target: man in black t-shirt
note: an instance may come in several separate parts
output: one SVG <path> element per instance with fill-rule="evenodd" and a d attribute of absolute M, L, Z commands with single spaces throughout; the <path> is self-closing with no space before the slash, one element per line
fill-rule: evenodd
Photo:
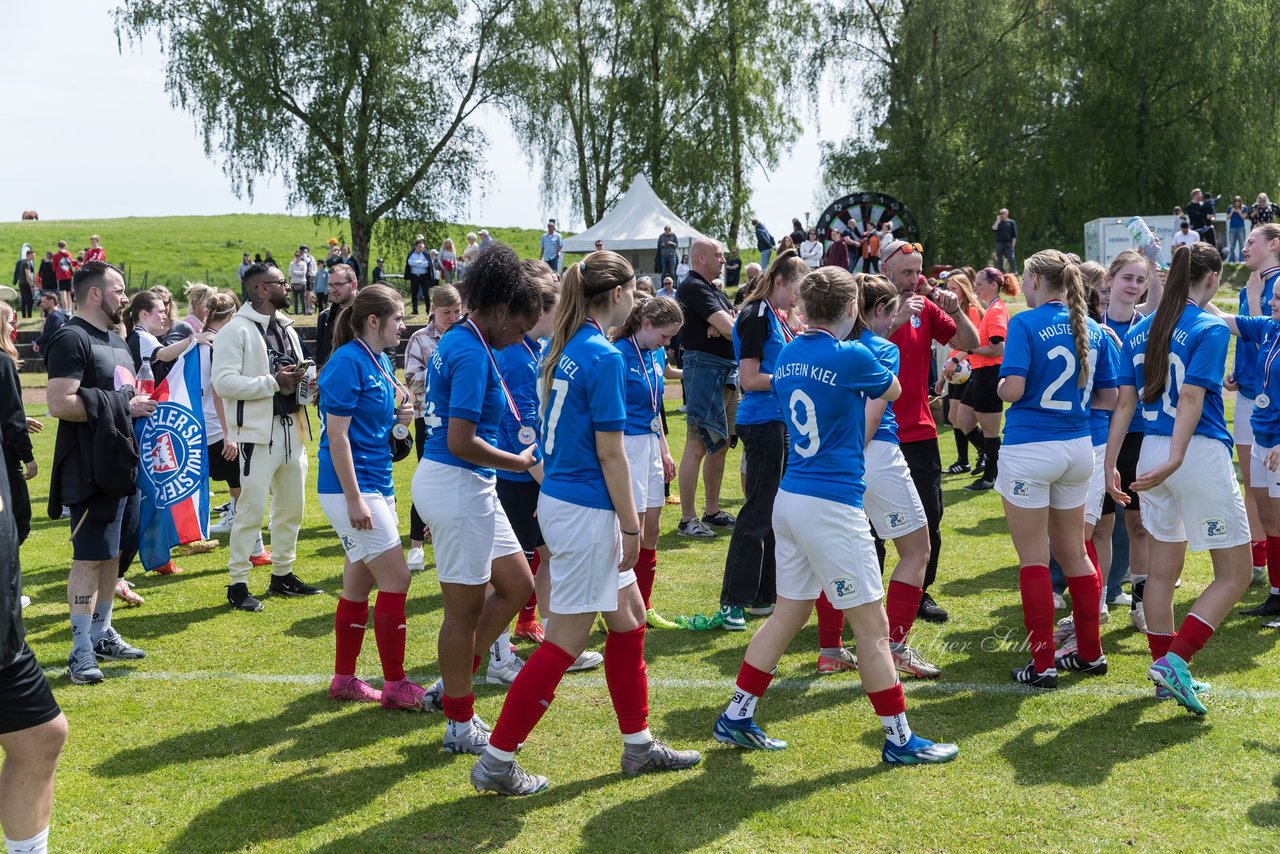
<path fill-rule="evenodd" d="M 34 250 L 27 248 L 23 256 L 16 264 L 13 280 L 14 287 L 19 290 L 20 298 L 20 310 L 22 318 L 30 318 L 33 312 L 34 304 L 35 273 L 34 256 Z"/>
<path fill-rule="evenodd" d="M 1010 272 L 1017 273 L 1015 253 L 1016 247 L 1017 231 L 1016 222 L 1010 218 L 1008 209 L 1002 207 L 992 228 L 995 233 L 995 245 L 996 263 L 1003 272 Z M 1008 270 L 1004 265 L 1008 260 Z"/>
<path fill-rule="evenodd" d="M 45 676 L 30 647 L 26 644 L 21 612 L 22 585 L 17 532 L 12 513 L 7 474 L 0 465 L 0 743 L 6 768 L 0 779 L 0 825 L 12 851 L 43 850 L 47 841 L 57 761 L 67 736 L 67 722 L 53 696 Z"/>
<path fill-rule="evenodd" d="M 68 586 L 73 648 L 68 663 L 68 675 L 75 684 L 102 682 L 103 674 L 95 659 L 139 659 L 145 653 L 127 644 L 111 626 L 111 614 L 122 539 L 129 536 L 127 518 L 136 526 L 137 497 L 127 473 L 111 472 L 122 476 L 119 483 L 103 484 L 104 475 L 95 461 L 94 471 L 85 471 L 77 448 L 86 440 L 81 425 L 90 421 L 85 390 L 126 396 L 130 418 L 145 418 L 155 411 L 156 403 L 147 396 L 132 394 L 134 363 L 126 342 L 111 329 L 120 322 L 126 301 L 124 278 L 117 269 L 101 261 L 88 261 L 75 273 L 73 283 L 79 313 L 59 329 L 49 344 L 47 401 L 50 414 L 59 420 L 52 475 L 62 500 L 71 510 L 73 557 Z M 126 420 L 128 435 L 121 438 L 133 441 L 132 425 Z M 108 399 L 101 409 L 115 404 Z M 96 431 L 102 426 L 89 422 Z"/>
<path fill-rule="evenodd" d="M 679 286 L 676 294 L 686 319 L 679 335 L 683 349 L 683 384 L 687 409 L 688 430 L 679 472 L 679 482 L 682 516 L 678 529 L 680 535 L 701 538 L 715 537 L 711 527 L 731 527 L 736 520 L 718 506 L 730 428 L 724 399 L 725 387 L 736 367 L 732 342 L 733 310 L 724 292 L 712 283 L 720 274 L 725 255 L 714 241 L 700 237 L 691 247 L 691 272 Z M 699 521 L 696 513 L 697 482 L 700 465 L 705 456 L 706 464 L 703 472 L 706 490 L 706 512 Z"/>
<path fill-rule="evenodd" d="M 743 264 L 742 260 L 739 255 L 739 250 L 735 248 L 731 252 L 730 257 L 725 261 L 724 268 L 724 280 L 726 289 L 737 287 L 739 285 Z"/>
<path fill-rule="evenodd" d="M 657 239 L 657 266 L 660 277 L 675 277 L 676 272 L 678 249 L 678 238 L 673 232 L 670 225 L 665 225 L 662 233 Z"/>

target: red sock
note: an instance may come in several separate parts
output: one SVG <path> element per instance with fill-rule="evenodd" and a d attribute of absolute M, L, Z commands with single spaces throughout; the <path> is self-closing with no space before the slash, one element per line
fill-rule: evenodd
<path fill-rule="evenodd" d="M 1100 639 L 1100 580 L 1096 572 L 1086 576 L 1068 576 L 1067 580 L 1070 593 L 1079 654 L 1087 661 L 1096 661 L 1102 654 Z"/>
<path fill-rule="evenodd" d="M 656 550 L 641 548 L 634 569 L 646 611 L 650 608 L 651 596 L 656 574 L 657 556 Z"/>
<path fill-rule="evenodd" d="M 816 601 L 819 643 L 820 648 L 834 648 L 842 646 L 842 632 L 844 621 L 844 614 L 831 604 L 823 592 Z"/>
<path fill-rule="evenodd" d="M 335 675 L 346 676 L 354 676 L 356 672 L 356 663 L 362 647 L 368 620 L 368 601 L 356 602 L 339 597 L 335 617 Z"/>
<path fill-rule="evenodd" d="M 1214 633 L 1215 629 L 1192 612 L 1187 615 L 1180 626 L 1168 652 L 1177 655 L 1187 662 L 1204 646 Z"/>
<path fill-rule="evenodd" d="M 619 723 L 620 731 L 625 735 L 641 732 L 647 727 L 648 699 L 647 669 L 644 657 L 644 637 L 646 628 L 644 624 L 628 632 L 608 632 L 604 650 L 604 666 L 607 686 Z"/>
<path fill-rule="evenodd" d="M 1091 540 L 1086 540 L 1084 544 L 1087 555 L 1094 570 L 1100 576 L 1101 574 L 1100 565 L 1095 545 Z"/>
<path fill-rule="evenodd" d="M 451 697 L 446 694 L 442 699 L 443 712 L 446 719 L 460 723 L 470 722 L 474 716 L 474 692 L 462 697 Z"/>
<path fill-rule="evenodd" d="M 496 749 L 513 752 L 524 742 L 545 713 L 553 699 L 555 690 L 568 668 L 575 662 L 576 658 L 548 641 L 544 641 L 527 660 L 509 689 L 500 714 L 489 740 Z"/>
<path fill-rule="evenodd" d="M 1270 586 L 1276 588 L 1280 588 L 1280 537 L 1268 537 L 1266 541 L 1266 562 Z"/>
<path fill-rule="evenodd" d="M 1171 645 L 1177 636 L 1176 634 L 1169 634 L 1147 633 L 1148 644 L 1152 660 L 1155 661 L 1162 657 L 1168 653 Z"/>
<path fill-rule="evenodd" d="M 773 674 L 758 669 L 743 660 L 736 682 L 736 686 L 743 691 L 759 698 L 764 696 L 773 678 Z"/>
<path fill-rule="evenodd" d="M 536 620 L 536 609 L 537 601 L 536 589 L 531 595 L 528 601 L 519 614 L 517 620 L 518 624 L 530 623 Z M 540 555 L 535 549 L 532 559 L 529 561 L 532 574 L 536 576 L 540 565 Z"/>
<path fill-rule="evenodd" d="M 889 641 L 895 643 L 902 643 L 911 629 L 918 611 L 923 592 L 921 587 L 891 580 L 888 587 L 886 606 L 889 628 Z"/>
<path fill-rule="evenodd" d="M 1024 613 L 1024 624 L 1027 630 L 1035 669 L 1040 673 L 1054 667 L 1053 622 L 1054 610 L 1052 585 L 1048 566 L 1023 566 L 1020 572 L 1020 590 Z M 1095 588 L 1092 601 L 1097 607 L 1098 594 Z"/>
<path fill-rule="evenodd" d="M 1251 547 L 1252 565 L 1259 567 L 1269 564 L 1270 551 L 1268 547 L 1270 538 L 1268 536 L 1265 540 L 1251 541 Z"/>
<path fill-rule="evenodd" d="M 385 682 L 396 682 L 405 678 L 404 664 L 406 641 L 406 624 L 405 605 L 407 594 L 379 591 L 374 608 L 374 625 L 375 637 Z"/>
<path fill-rule="evenodd" d="M 472 670 L 473 676 L 477 673 L 480 667 L 482 660 L 482 656 L 478 655 L 473 655 L 473 668 Z"/>
<path fill-rule="evenodd" d="M 877 716 L 890 717 L 905 712 L 905 700 L 902 686 L 900 682 L 892 687 L 884 690 L 866 693 Z"/>

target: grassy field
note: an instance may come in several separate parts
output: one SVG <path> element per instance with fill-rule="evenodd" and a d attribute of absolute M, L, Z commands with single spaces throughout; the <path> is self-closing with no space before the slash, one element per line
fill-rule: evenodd
<path fill-rule="evenodd" d="M 1152 696 L 1145 639 L 1130 629 L 1122 609 L 1103 630 L 1112 673 L 1103 679 L 1063 678 L 1064 688 L 1044 696 L 1011 684 L 1007 671 L 1026 662 L 1015 560 L 996 494 L 963 492 L 968 477 L 947 478 L 944 551 L 935 596 L 952 614 L 946 625 L 917 624 L 912 642 L 946 670 L 940 682 L 907 684 L 911 724 L 924 735 L 959 742 L 960 758 L 938 768 L 888 769 L 879 762 L 880 734 L 855 674 L 816 677 L 816 629 L 812 623 L 795 641 L 756 717 L 792 745 L 785 753 L 749 753 L 714 744 L 709 729 L 728 698 L 749 633 L 649 632 L 652 728 L 664 740 L 705 751 L 702 766 L 685 773 L 626 779 L 617 772 L 620 744 L 601 671 L 569 675 L 521 758 L 526 768 L 550 776 L 552 788 L 533 798 L 502 801 L 476 795 L 466 780 L 471 761 L 441 752 L 442 718 L 334 704 L 324 694 L 333 657 L 332 624 L 342 553 L 310 490 L 297 571 L 329 594 L 302 600 L 268 599 L 262 614 L 233 613 L 225 604 L 225 550 L 180 560 L 187 574 L 168 578 L 131 577 L 148 602 L 141 608 L 115 612 L 118 630 L 149 653 L 143 662 L 110 664 L 101 686 L 73 687 L 61 673 L 69 648 L 65 600 L 68 525 L 43 519 L 53 429 L 37 437 L 36 529 L 23 551 L 31 641 L 72 724 L 59 775 L 53 834 L 56 850 L 91 852 L 506 851 L 1126 850 L 1275 848 L 1280 818 L 1280 693 L 1274 685 L 1280 633 L 1260 630 L 1257 620 L 1232 615 L 1196 662 L 1196 674 L 1216 685 L 1202 720 Z M 666 508 L 654 602 L 666 616 L 715 609 L 728 537 L 702 543 L 674 536 L 679 508 Z M 433 680 L 442 599 L 431 569 L 415 577 L 408 603 L 410 675 Z M 1177 602 L 1183 611 L 1210 578 L 1207 557 L 1191 556 Z M 477 711 L 492 724 L 502 703 L 502 687 L 477 685 Z M 412 463 L 397 466 L 402 530 L 406 531 Z M 372 678 L 379 671 L 371 632 L 359 671 Z M 738 478 L 729 475 L 726 508 L 738 506 Z M 268 572 L 256 569 L 250 589 L 265 589 Z M 684 425 L 675 417 L 671 444 L 681 447 Z M 951 461 L 949 436 L 942 441 L 944 466 Z"/>
<path fill-rule="evenodd" d="M 88 246 L 91 233 L 100 234 L 110 262 L 126 265 L 131 290 L 158 284 L 180 288 L 186 281 L 201 281 L 221 287 L 239 287 L 236 275 L 242 253 L 261 254 L 270 251 L 280 264 L 288 264 L 299 244 L 307 244 L 320 259 L 327 253 L 326 242 L 331 236 L 345 242 L 351 234 L 344 220 L 321 220 L 319 224 L 309 216 L 239 214 L 218 216 L 161 217 L 0 223 L 0 246 L 11 267 L 23 242 L 31 244 L 40 260 L 45 250 L 56 251 L 57 240 L 65 239 L 72 254 Z M 492 236 L 513 246 L 524 257 L 535 256 L 541 229 L 489 228 Z M 400 274 L 410 246 L 383 245 L 375 239 L 370 258 L 386 257 L 386 272 Z M 447 228 L 459 251 L 465 246 L 465 235 L 482 227 L 456 223 Z"/>

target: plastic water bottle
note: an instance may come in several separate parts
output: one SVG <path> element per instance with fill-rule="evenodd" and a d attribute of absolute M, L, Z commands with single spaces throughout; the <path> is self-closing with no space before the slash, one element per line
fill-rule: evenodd
<path fill-rule="evenodd" d="M 154 375 L 148 361 L 144 360 L 141 365 L 135 378 L 135 392 L 136 396 L 144 400 L 148 400 L 153 396 L 155 386 Z"/>
<path fill-rule="evenodd" d="M 300 405 L 309 405 L 315 402 L 316 398 L 316 380 L 317 372 L 314 364 L 310 364 L 305 374 L 303 381 L 298 384 L 296 393 L 297 401 Z"/>
<path fill-rule="evenodd" d="M 1160 250 L 1153 232 L 1142 217 L 1136 215 L 1129 218 L 1125 224 L 1136 246 L 1152 259 L 1157 265 L 1161 265 Z"/>

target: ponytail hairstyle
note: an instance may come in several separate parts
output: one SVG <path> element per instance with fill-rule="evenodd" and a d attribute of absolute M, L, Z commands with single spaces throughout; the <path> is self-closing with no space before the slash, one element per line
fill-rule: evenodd
<path fill-rule="evenodd" d="M 1152 320 L 1147 341 L 1141 398 L 1144 403 L 1154 403 L 1165 391 L 1168 376 L 1169 349 L 1173 331 L 1184 311 L 1192 289 L 1198 286 L 1212 273 L 1222 271 L 1222 261 L 1217 249 L 1207 242 L 1177 247 L 1174 251 L 1163 294 Z"/>
<path fill-rule="evenodd" d="M 440 308 L 459 306 L 462 302 L 457 288 L 449 284 L 440 284 L 431 288 L 430 297 L 430 305 L 432 310 Z"/>
<path fill-rule="evenodd" d="M 985 307 L 980 304 L 975 294 L 969 278 L 962 272 L 954 271 L 946 278 L 945 283 L 948 289 L 955 288 L 954 292 L 958 299 L 961 311 L 967 316 L 970 309 L 976 309 L 980 319 L 985 315 Z"/>
<path fill-rule="evenodd" d="M 632 312 L 622 326 L 618 327 L 611 331 L 610 341 L 617 342 L 632 336 L 642 328 L 644 320 L 648 320 L 651 326 L 657 328 L 685 322 L 683 312 L 678 302 L 671 297 L 646 297 L 638 294 Z"/>
<path fill-rule="evenodd" d="M 1074 340 L 1077 366 L 1077 386 L 1082 389 L 1088 385 L 1090 371 L 1088 358 L 1090 347 L 1087 325 L 1088 310 L 1085 295 L 1083 279 L 1079 266 L 1067 255 L 1057 250 L 1049 249 L 1033 254 L 1026 262 L 1027 271 L 1039 276 L 1045 284 L 1047 291 L 1062 295 L 1068 309 L 1072 336 Z"/>
<path fill-rule="evenodd" d="M 178 318 L 176 302 L 168 288 L 162 285 L 157 285 L 149 289 L 154 293 L 160 296 L 170 326 L 177 322 Z"/>
<path fill-rule="evenodd" d="M 550 398 L 550 389 L 558 363 L 568 341 L 586 321 L 589 309 L 605 304 L 613 290 L 633 284 L 635 279 L 632 266 L 620 255 L 607 249 L 589 253 L 583 260 L 569 266 L 562 276 L 560 302 L 550 343 L 544 356 L 542 375 L 544 400 Z M 468 279 L 473 275 L 468 269 Z"/>
<path fill-rule="evenodd" d="M 896 303 L 900 295 L 896 287 L 885 277 L 875 274 L 861 273 L 854 276 L 860 295 L 860 305 L 858 317 L 853 330 L 849 337 L 854 338 L 861 334 L 863 330 L 871 328 L 871 319 L 877 306 L 884 304 L 892 305 Z"/>
<path fill-rule="evenodd" d="M 1096 262 L 1088 261 L 1080 265 L 1080 271 L 1085 288 L 1086 300 L 1089 316 L 1096 322 L 1101 323 L 1100 288 L 1106 276 L 1106 269 Z"/>
<path fill-rule="evenodd" d="M 204 283 L 194 282 L 196 283 L 187 283 L 186 291 L 186 295 L 192 315 L 197 315 L 196 306 L 204 306 L 207 308 L 209 299 L 215 293 L 215 289 Z"/>
<path fill-rule="evenodd" d="M 131 334 L 137 325 L 142 312 L 163 309 L 163 300 L 158 294 L 151 290 L 137 292 L 131 300 L 125 313 L 124 320 L 126 331 L 126 335 Z"/>
<path fill-rule="evenodd" d="M 206 303 L 207 312 L 205 322 L 205 328 L 214 323 L 220 322 L 224 323 L 232 317 L 238 310 L 238 300 L 232 293 L 216 292 L 208 296 Z"/>
<path fill-rule="evenodd" d="M 808 265 L 800 258 L 797 249 L 788 248 L 779 252 L 771 261 L 766 271 L 752 280 L 748 285 L 743 300 L 745 302 L 769 299 L 775 287 L 775 279 L 781 275 L 784 286 L 796 286 L 810 271 Z"/>
<path fill-rule="evenodd" d="M 809 273 L 799 285 L 800 297 L 804 304 L 806 314 L 811 324 L 831 323 L 843 317 L 851 303 L 855 303 L 859 297 L 858 283 L 853 274 L 839 267 L 823 266 Z"/>
<path fill-rule="evenodd" d="M 376 316 L 380 321 L 384 321 L 403 308 L 403 300 L 397 291 L 388 286 L 380 284 L 373 284 L 359 290 L 353 302 L 338 315 L 334 325 L 332 346 L 334 350 L 354 340 L 366 331 L 367 320 L 369 316 Z"/>
<path fill-rule="evenodd" d="M 1125 266 L 1136 263 L 1146 265 L 1148 258 L 1136 249 L 1126 249 L 1114 257 L 1106 271 L 1106 278 L 1113 279 Z"/>

